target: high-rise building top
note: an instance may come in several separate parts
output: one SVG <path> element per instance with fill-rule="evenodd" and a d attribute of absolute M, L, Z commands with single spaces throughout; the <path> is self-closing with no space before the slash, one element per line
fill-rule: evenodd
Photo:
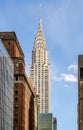
<path fill-rule="evenodd" d="M 38 130 L 52 130 L 52 123 L 53 125 L 52 118 L 52 113 L 42 113 L 38 114 Z M 56 130 L 55 128 L 54 130 Z"/>
<path fill-rule="evenodd" d="M 40 18 L 38 29 L 38 32 L 37 32 L 35 40 L 33 49 L 32 54 L 32 63 L 30 67 L 30 77 L 32 80 L 34 84 L 36 92 L 37 93 L 39 97 L 38 98 L 38 112 L 41 113 L 49 113 L 50 97 L 50 93 L 49 95 L 50 91 L 50 65 L 48 63 L 48 52 L 46 48 L 46 43 L 42 27 L 42 19 Z"/>
<path fill-rule="evenodd" d="M 35 42 L 34 49 L 40 49 L 41 48 L 46 49 L 46 44 L 44 35 L 42 27 L 42 20 L 40 19 L 38 30 L 38 33 L 37 31 Z M 40 42 L 39 43 L 39 41 L 40 41 Z"/>
<path fill-rule="evenodd" d="M 12 58 L 15 57 L 13 58 L 18 57 L 24 58 L 24 54 L 20 45 L 19 41 L 18 40 L 15 32 L 0 32 L 0 37 L 4 43 L 7 49 L 7 50 Z"/>
<path fill-rule="evenodd" d="M 53 130 L 57 130 L 57 121 L 56 117 L 53 117 Z"/>

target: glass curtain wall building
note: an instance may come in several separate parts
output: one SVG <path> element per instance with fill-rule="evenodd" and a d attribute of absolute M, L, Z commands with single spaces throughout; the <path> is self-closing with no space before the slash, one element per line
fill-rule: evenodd
<path fill-rule="evenodd" d="M 14 84 L 13 78 L 14 74 L 13 69 L 13 63 L 6 50 L 0 38 L 0 130 L 13 130 L 13 89 L 14 85 L 13 82 Z"/>
<path fill-rule="evenodd" d="M 41 114 L 42 113 L 38 114 L 38 130 L 52 130 L 52 113 L 43 113 Z"/>

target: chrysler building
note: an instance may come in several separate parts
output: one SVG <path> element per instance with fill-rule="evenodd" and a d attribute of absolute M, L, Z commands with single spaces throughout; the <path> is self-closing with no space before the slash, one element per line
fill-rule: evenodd
<path fill-rule="evenodd" d="M 40 18 L 38 29 L 38 32 L 37 32 L 33 48 L 32 53 L 32 62 L 30 66 L 30 78 L 32 79 L 36 92 L 36 93 L 38 96 L 38 113 L 49 113 L 50 105 L 50 66 L 48 62 L 48 52 L 46 47 L 46 43 L 42 27 L 42 19 Z"/>

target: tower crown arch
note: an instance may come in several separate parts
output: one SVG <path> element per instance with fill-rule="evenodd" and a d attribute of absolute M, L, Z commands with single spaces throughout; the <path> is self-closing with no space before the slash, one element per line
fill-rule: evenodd
<path fill-rule="evenodd" d="M 37 34 L 36 35 L 35 41 L 34 44 L 34 49 L 41 47 L 39 48 L 42 49 L 40 48 L 46 49 L 46 43 L 43 31 L 42 26 L 42 21 L 40 20 Z"/>

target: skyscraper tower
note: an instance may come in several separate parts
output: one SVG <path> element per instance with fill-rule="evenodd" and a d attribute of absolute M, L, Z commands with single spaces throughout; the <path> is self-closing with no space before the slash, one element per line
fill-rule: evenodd
<path fill-rule="evenodd" d="M 50 91 L 50 66 L 48 62 L 48 54 L 46 46 L 46 43 L 42 27 L 42 19 L 40 18 L 38 29 L 38 32 L 37 32 L 35 40 L 34 45 L 32 52 L 32 63 L 30 67 L 30 77 L 32 80 L 35 87 L 36 92 L 38 95 L 38 113 L 49 113 L 50 106 L 49 108 L 50 102 L 50 93 L 49 95 Z"/>

